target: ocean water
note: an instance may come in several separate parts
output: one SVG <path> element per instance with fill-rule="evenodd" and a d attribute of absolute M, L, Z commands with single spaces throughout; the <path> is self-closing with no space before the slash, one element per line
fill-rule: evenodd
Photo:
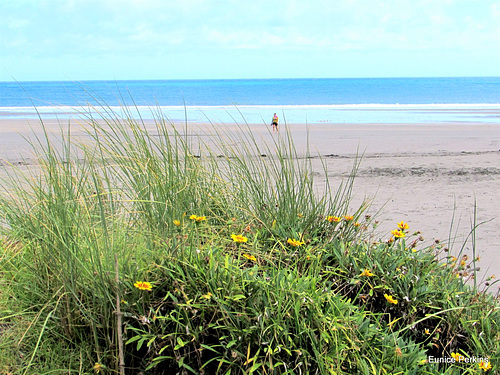
<path fill-rule="evenodd" d="M 250 80 L 176 80 L 49 82 L 0 82 L 0 118 L 36 118 L 38 113 L 44 118 L 69 118 L 101 113 L 105 107 L 119 113 L 125 110 L 134 117 L 152 118 L 160 111 L 166 117 L 174 121 L 211 122 L 233 123 L 237 122 L 268 123 L 275 112 L 285 121 L 296 123 L 368 123 L 477 122 L 500 123 L 500 77 L 461 77 L 455 78 L 371 78 L 349 79 L 272 79 Z"/>

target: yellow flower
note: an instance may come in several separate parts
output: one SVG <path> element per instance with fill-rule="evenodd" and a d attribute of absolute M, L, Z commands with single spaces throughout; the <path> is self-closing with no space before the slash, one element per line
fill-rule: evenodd
<path fill-rule="evenodd" d="M 480 369 L 487 371 L 491 369 L 492 367 L 491 363 L 488 359 L 488 361 L 481 361 L 478 365 Z"/>
<path fill-rule="evenodd" d="M 351 221 L 355 218 L 351 215 L 344 215 L 344 219 L 347 221 Z"/>
<path fill-rule="evenodd" d="M 463 259 L 460 263 L 461 268 L 462 267 L 465 267 L 466 265 L 465 259 L 464 261 Z"/>
<path fill-rule="evenodd" d="M 327 215 L 326 220 L 330 222 L 330 223 L 333 222 L 337 223 L 341 221 L 341 217 L 335 216 L 328 216 Z"/>
<path fill-rule="evenodd" d="M 173 220 L 173 224 L 178 227 L 181 225 L 180 221 L 178 220 Z"/>
<path fill-rule="evenodd" d="M 398 304 L 398 301 L 391 296 L 392 295 L 384 294 L 385 299 L 390 303 L 394 304 Z"/>
<path fill-rule="evenodd" d="M 305 242 L 289 238 L 288 237 L 287 243 L 294 247 L 298 247 L 303 245 L 304 243 L 305 245 Z"/>
<path fill-rule="evenodd" d="M 401 230 L 392 230 L 391 233 L 395 238 L 403 238 L 407 235 Z"/>
<path fill-rule="evenodd" d="M 359 222 L 355 222 L 353 225 L 357 228 L 358 227 L 361 225 Z"/>
<path fill-rule="evenodd" d="M 465 358 L 464 356 L 458 353 L 451 353 L 452 358 L 456 361 L 458 362 L 462 362 Z"/>
<path fill-rule="evenodd" d="M 245 237 L 241 235 L 238 235 L 232 234 L 231 237 L 234 242 L 239 243 L 243 243 L 248 241 L 249 240 Z"/>
<path fill-rule="evenodd" d="M 195 222 L 198 223 L 202 221 L 205 221 L 206 220 L 206 216 L 199 216 L 192 214 L 189 218 Z"/>
<path fill-rule="evenodd" d="M 369 270 L 367 269 L 364 269 L 364 271 L 359 275 L 361 276 L 365 276 L 370 277 L 375 275 Z"/>
<path fill-rule="evenodd" d="M 151 283 L 142 281 L 136 281 L 133 286 L 141 290 L 151 291 L 152 290 L 152 286 Z"/>
<path fill-rule="evenodd" d="M 247 254 L 243 254 L 243 256 L 247 259 L 251 261 L 256 262 L 257 258 L 256 260 L 255 256 Z"/>
<path fill-rule="evenodd" d="M 402 230 L 406 230 L 409 229 L 409 225 L 403 221 L 402 220 L 399 224 L 398 222 L 398 228 Z"/>
<path fill-rule="evenodd" d="M 425 329 L 424 331 L 426 335 L 430 335 L 430 333 L 429 329 Z"/>
<path fill-rule="evenodd" d="M 103 365 L 99 363 L 95 363 L 94 367 L 93 365 L 93 370 L 98 374 L 100 373 L 101 369 L 103 369 L 106 367 L 104 366 Z"/>
<path fill-rule="evenodd" d="M 208 293 L 202 296 L 202 298 L 204 298 L 210 300 L 212 297 L 213 296 L 212 293 L 208 292 Z"/>

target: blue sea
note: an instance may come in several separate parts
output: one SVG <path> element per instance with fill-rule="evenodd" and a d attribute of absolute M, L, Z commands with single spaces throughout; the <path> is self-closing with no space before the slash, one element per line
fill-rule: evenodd
<path fill-rule="evenodd" d="M 297 123 L 388 123 L 473 122 L 500 123 L 500 77 L 459 77 L 455 78 L 357 78 L 335 79 L 273 79 L 233 80 L 172 80 L 102 81 L 0 82 L 0 119 L 22 118 L 29 119 L 37 117 L 37 111 L 42 117 L 63 119 L 96 114 L 110 109 L 120 114 L 126 109 L 132 116 L 147 119 L 153 118 L 160 112 L 171 121 L 177 121 L 231 123 L 237 122 L 268 123 L 275 112 L 286 122 Z"/>

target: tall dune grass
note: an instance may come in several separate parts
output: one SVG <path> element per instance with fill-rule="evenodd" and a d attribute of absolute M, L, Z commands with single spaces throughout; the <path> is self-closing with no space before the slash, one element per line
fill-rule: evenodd
<path fill-rule="evenodd" d="M 72 136 L 69 127 L 62 126 L 58 143 L 51 142 L 49 136 L 34 141 L 37 163 L 28 173 L 7 166 L 0 203 L 3 237 L 0 274 L 4 286 L 0 299 L 1 371 L 28 374 L 67 372 L 79 373 L 216 374 L 274 373 L 279 374 L 429 374 L 482 373 L 477 364 L 428 364 L 428 355 L 448 357 L 452 354 L 490 358 L 495 372 L 500 355 L 498 302 L 489 294 L 467 286 L 457 274 L 471 267 L 468 259 L 453 260 L 438 246 L 419 248 L 418 235 L 402 227 L 398 237 L 375 241 L 369 235 L 370 219 L 363 217 L 364 206 L 352 208 L 349 204 L 357 163 L 350 177 L 334 189 L 327 184 L 319 195 L 307 150 L 304 156 L 297 154 L 292 135 L 286 131 L 264 144 L 243 127 L 238 134 L 219 133 L 199 140 L 195 151 L 186 126 L 177 127 L 158 113 L 153 128 L 128 113 L 120 117 L 103 106 L 101 119 L 86 118 L 87 140 L 83 143 Z M 123 323 L 124 336 L 117 335 Z"/>

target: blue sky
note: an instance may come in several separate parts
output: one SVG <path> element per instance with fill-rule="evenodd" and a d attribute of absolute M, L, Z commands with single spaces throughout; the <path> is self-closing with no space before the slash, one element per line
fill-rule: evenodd
<path fill-rule="evenodd" d="M 20 80 L 159 79 L 262 78 L 332 77 L 500 76 L 500 0 L 237 0 L 62 0 L 0 0 L 0 81 Z"/>

